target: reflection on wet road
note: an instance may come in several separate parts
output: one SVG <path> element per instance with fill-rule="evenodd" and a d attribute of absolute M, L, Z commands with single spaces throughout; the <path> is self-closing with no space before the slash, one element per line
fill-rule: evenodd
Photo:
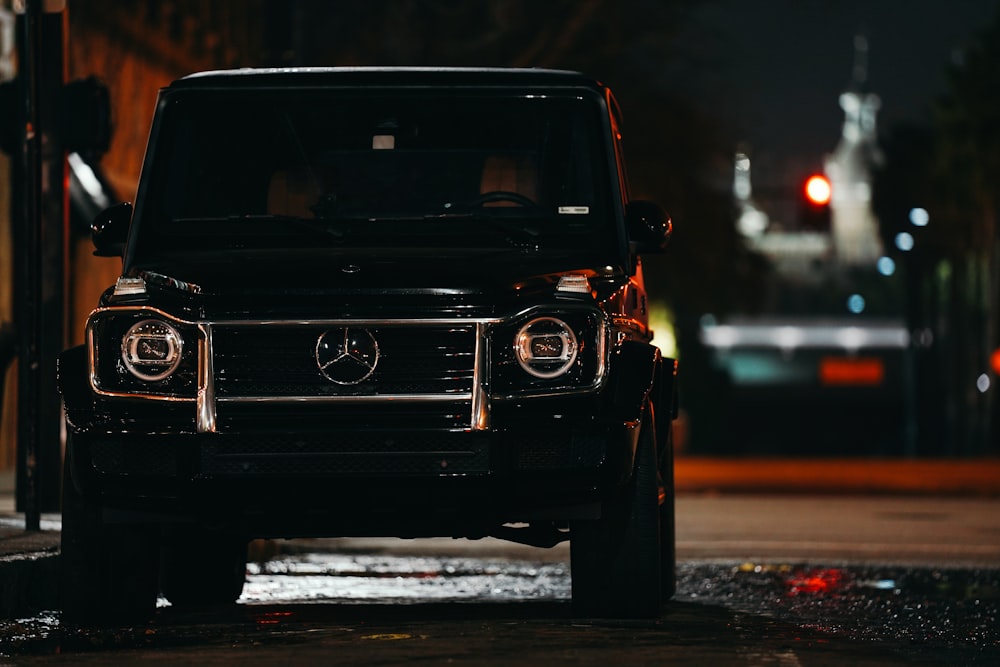
<path fill-rule="evenodd" d="M 57 660 L 85 664 L 139 660 L 205 664 L 294 662 L 302 664 L 324 663 L 335 650 L 341 663 L 399 664 L 418 660 L 462 664 L 643 664 L 648 663 L 736 665 L 934 665 L 1000 665 L 1000 570 L 963 568 L 941 569 L 894 567 L 688 561 L 680 563 L 678 592 L 658 620 L 628 621 L 576 618 L 571 607 L 569 564 L 550 555 L 544 560 L 456 553 L 444 556 L 355 551 L 339 552 L 291 549 L 250 565 L 245 593 L 239 604 L 215 609 L 182 610 L 163 605 L 150 625 L 135 628 L 79 629 L 60 627 L 58 613 L 0 623 L 0 654 L 14 664 L 51 664 Z"/>
<path fill-rule="evenodd" d="M 307 553 L 299 556 L 278 558 L 264 563 L 251 563 L 248 567 L 248 579 L 240 603 L 260 603 L 318 601 L 334 601 L 342 603 L 364 603 L 373 602 L 398 604 L 406 602 L 564 600 L 570 599 L 569 563 L 538 563 L 469 558 L 447 558 Z"/>
<path fill-rule="evenodd" d="M 682 567 L 683 592 L 678 596 L 711 604 L 719 604 L 736 611 L 772 617 L 832 636 L 915 649 L 928 655 L 941 654 L 947 664 L 994 663 L 1000 655 L 1000 570 L 966 569 L 932 569 L 870 566 L 838 567 L 799 565 L 763 565 L 746 563 L 720 571 L 716 567 L 691 563 Z"/>
<path fill-rule="evenodd" d="M 979 569 L 927 569 L 896 567 L 834 567 L 797 564 L 711 563 L 681 563 L 676 601 L 720 606 L 743 613 L 757 614 L 793 623 L 834 636 L 883 642 L 923 643 L 950 651 L 971 650 L 971 656 L 990 647 L 1000 656 L 1000 571 Z M 353 603 L 461 602 L 570 601 L 569 564 L 463 558 L 443 558 L 309 553 L 251 565 L 243 604 L 320 600 Z"/>

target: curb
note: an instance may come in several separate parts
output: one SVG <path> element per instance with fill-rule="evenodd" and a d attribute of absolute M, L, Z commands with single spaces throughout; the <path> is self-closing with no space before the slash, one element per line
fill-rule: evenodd
<path fill-rule="evenodd" d="M 59 558 L 58 547 L 52 550 L 28 552 L 0 557 L 0 619 L 15 619 L 42 611 L 59 609 L 58 591 Z"/>
<path fill-rule="evenodd" d="M 725 459 L 679 456 L 675 461 L 675 484 L 678 493 L 758 493 L 781 494 L 816 493 L 836 495 L 855 494 L 886 495 L 921 495 L 983 497 L 1000 497 L 1000 458 L 954 460 L 942 459 L 747 459 L 729 458 Z"/>

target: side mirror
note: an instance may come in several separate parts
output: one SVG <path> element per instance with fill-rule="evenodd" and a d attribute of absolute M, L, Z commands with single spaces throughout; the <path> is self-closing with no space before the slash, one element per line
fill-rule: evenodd
<path fill-rule="evenodd" d="M 91 225 L 91 236 L 94 247 L 95 245 L 94 255 L 104 257 L 123 256 L 125 243 L 132 216 L 133 206 L 128 202 L 123 202 L 104 210 L 95 217 Z"/>
<path fill-rule="evenodd" d="M 626 225 L 630 240 L 636 244 L 636 250 L 639 254 L 646 252 L 660 252 L 664 250 L 672 233 L 672 220 L 660 206 L 652 202 L 640 200 L 629 202 L 626 211 Z"/>

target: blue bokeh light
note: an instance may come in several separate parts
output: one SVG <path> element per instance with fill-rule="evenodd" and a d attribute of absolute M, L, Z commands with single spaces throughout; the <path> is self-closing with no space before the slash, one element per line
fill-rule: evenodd
<path fill-rule="evenodd" d="M 884 276 L 890 276 L 894 274 L 896 269 L 896 265 L 894 260 L 886 255 L 878 259 L 877 264 L 877 269 L 880 274 Z"/>
<path fill-rule="evenodd" d="M 918 227 L 924 227 L 928 225 L 929 221 L 929 214 L 927 210 L 923 208 L 918 207 L 910 210 L 909 217 L 911 224 Z"/>

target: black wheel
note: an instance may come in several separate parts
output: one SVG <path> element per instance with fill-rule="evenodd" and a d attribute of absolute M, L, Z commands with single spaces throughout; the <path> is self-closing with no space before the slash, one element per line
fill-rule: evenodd
<path fill-rule="evenodd" d="M 248 540 L 232 533 L 211 531 L 198 527 L 183 527 L 171 531 L 165 539 L 161 557 L 161 592 L 174 606 L 211 606 L 232 604 L 240 597 L 245 583 L 247 559 Z"/>
<path fill-rule="evenodd" d="M 660 454 L 660 487 L 661 501 L 659 509 L 661 556 L 661 583 L 664 601 L 669 599 L 676 593 L 676 542 L 674 460 L 673 440 L 672 431 L 668 421 L 668 432 L 664 440 L 664 446 Z"/>
<path fill-rule="evenodd" d="M 471 202 L 471 206 L 482 206 L 489 203 L 504 202 L 512 203 L 524 207 L 533 207 L 536 205 L 534 201 L 528 197 L 517 192 L 497 190 L 484 193 L 480 195 Z"/>
<path fill-rule="evenodd" d="M 572 596 L 576 612 L 586 616 L 624 618 L 645 618 L 659 615 L 663 600 L 661 542 L 662 517 L 660 509 L 659 478 L 653 421 L 648 413 L 640 432 L 635 473 L 620 497 L 611 502 L 606 502 L 600 520 L 577 520 L 570 525 Z"/>
<path fill-rule="evenodd" d="M 110 524 L 104 521 L 102 505 L 83 496 L 76 487 L 70 471 L 69 458 L 72 454 L 72 443 L 67 441 L 67 461 L 64 466 L 60 568 L 60 592 L 63 621 L 68 624 L 85 626 L 140 623 L 148 620 L 155 611 L 157 592 L 157 527 L 149 524 Z"/>

